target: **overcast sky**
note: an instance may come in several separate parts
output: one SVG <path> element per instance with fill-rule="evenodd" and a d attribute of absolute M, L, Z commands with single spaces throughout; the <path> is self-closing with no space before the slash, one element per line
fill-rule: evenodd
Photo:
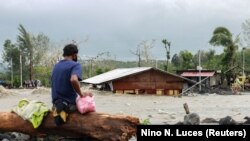
<path fill-rule="evenodd" d="M 219 48 L 211 47 L 208 43 L 214 29 L 219 26 L 223 26 L 229 29 L 235 35 L 242 32 L 241 26 L 244 21 L 250 18 L 250 0 L 0 0 L 0 33 L 1 53 L 5 39 L 10 39 L 15 43 L 18 32 L 18 25 L 21 24 L 25 27 L 27 31 L 33 34 L 43 33 L 49 37 L 51 41 L 57 43 L 62 42 L 66 43 L 72 40 L 79 42 L 80 52 L 81 56 L 94 56 L 101 52 L 109 52 L 120 60 L 134 60 L 137 58 L 128 50 L 136 50 L 137 45 L 144 40 L 155 40 L 155 44 L 152 53 L 153 57 L 157 59 L 165 59 L 165 51 L 164 46 L 161 41 L 166 38 L 171 42 L 171 56 L 185 49 L 195 53 L 200 49 L 216 49 L 217 53 L 221 51 Z M 83 41 L 88 37 L 88 42 Z"/>

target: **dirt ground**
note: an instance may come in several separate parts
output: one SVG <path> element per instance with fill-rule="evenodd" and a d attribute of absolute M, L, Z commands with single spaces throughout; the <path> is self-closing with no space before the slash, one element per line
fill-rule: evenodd
<path fill-rule="evenodd" d="M 207 118 L 213 118 L 217 120 L 226 116 L 230 116 L 237 121 L 244 121 L 244 116 L 249 116 L 250 106 L 250 93 L 245 92 L 240 95 L 227 95 L 209 94 L 188 96 L 178 97 L 165 96 L 145 95 L 116 94 L 109 92 L 100 91 L 89 89 L 85 87 L 81 89 L 90 91 L 94 94 L 96 106 L 96 111 L 104 113 L 115 114 L 131 115 L 137 117 L 142 121 L 149 118 L 151 124 L 173 124 L 179 121 L 183 121 L 185 113 L 183 106 L 184 103 L 187 103 L 189 107 L 191 113 L 195 112 L 195 113 L 199 114 L 201 120 Z M 10 111 L 13 107 L 17 105 L 18 101 L 24 98 L 31 100 L 38 100 L 46 103 L 51 108 L 51 104 L 50 89 L 41 87 L 37 89 L 8 89 L 0 88 L 0 111 Z"/>

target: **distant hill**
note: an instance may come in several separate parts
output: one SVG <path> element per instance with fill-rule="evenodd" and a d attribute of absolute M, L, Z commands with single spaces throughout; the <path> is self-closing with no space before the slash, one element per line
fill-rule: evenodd
<path fill-rule="evenodd" d="M 98 71 L 102 70 L 104 72 L 118 68 L 127 68 L 138 67 L 138 62 L 136 61 L 127 61 L 109 60 L 98 60 L 94 61 L 86 60 L 82 60 L 84 61 L 79 62 L 83 64 L 83 68 L 84 68 L 83 72 L 84 74 L 84 78 L 88 78 L 97 74 L 96 72 L 98 69 Z M 141 61 L 141 67 L 156 67 L 160 69 L 164 69 L 164 65 L 166 61 L 162 60 L 151 60 L 147 62 L 143 61 Z"/>

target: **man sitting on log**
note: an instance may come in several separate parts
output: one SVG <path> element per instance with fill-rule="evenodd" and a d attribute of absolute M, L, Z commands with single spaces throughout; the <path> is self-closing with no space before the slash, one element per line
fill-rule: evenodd
<path fill-rule="evenodd" d="M 53 110 L 52 108 L 54 118 L 56 125 L 61 125 L 61 124 L 66 122 L 66 120 L 68 113 L 76 111 L 76 99 L 78 94 L 80 97 L 84 97 L 88 95 L 92 97 L 92 93 L 88 92 L 82 92 L 80 88 L 80 82 L 78 82 L 82 80 L 82 68 L 81 64 L 77 62 L 78 49 L 76 45 L 72 44 L 69 44 L 64 47 L 63 51 L 63 55 L 64 59 L 59 61 L 54 67 L 52 73 L 51 81 L 52 83 L 52 96 Z"/>

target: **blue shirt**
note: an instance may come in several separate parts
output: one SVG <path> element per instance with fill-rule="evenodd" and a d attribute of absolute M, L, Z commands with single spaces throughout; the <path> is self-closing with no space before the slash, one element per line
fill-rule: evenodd
<path fill-rule="evenodd" d="M 55 65 L 53 70 L 51 79 L 52 85 L 52 103 L 59 99 L 62 99 L 66 101 L 71 104 L 75 104 L 75 99 L 76 101 L 77 94 L 74 89 L 70 81 L 71 75 L 75 74 L 76 75 L 77 75 L 79 81 L 83 80 L 82 79 L 82 65 L 74 61 L 66 60 L 61 60 Z"/>

